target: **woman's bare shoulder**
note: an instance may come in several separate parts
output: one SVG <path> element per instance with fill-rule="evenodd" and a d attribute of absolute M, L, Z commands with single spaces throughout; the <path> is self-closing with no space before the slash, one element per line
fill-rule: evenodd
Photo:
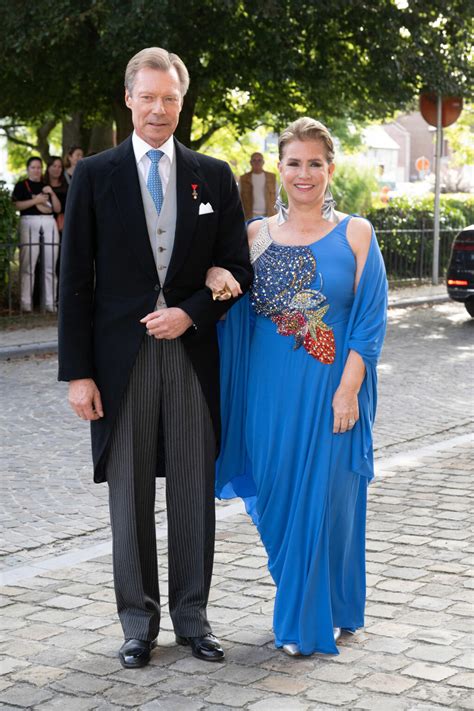
<path fill-rule="evenodd" d="M 247 234 L 249 246 L 251 246 L 261 228 L 262 224 L 262 220 L 258 219 L 250 223 L 247 227 Z"/>
<path fill-rule="evenodd" d="M 347 238 L 354 252 L 362 251 L 363 252 L 367 252 L 369 248 L 372 236 L 372 224 L 366 219 L 355 215 L 349 222 L 347 228 Z"/>

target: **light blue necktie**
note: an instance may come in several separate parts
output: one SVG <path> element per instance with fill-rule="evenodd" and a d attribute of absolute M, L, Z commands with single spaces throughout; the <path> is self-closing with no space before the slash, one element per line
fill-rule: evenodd
<path fill-rule="evenodd" d="M 153 149 L 148 151 L 146 155 L 150 158 L 151 162 L 147 182 L 147 186 L 156 207 L 158 214 L 160 214 L 163 202 L 163 189 L 159 171 L 159 162 L 164 154 L 163 150 Z"/>

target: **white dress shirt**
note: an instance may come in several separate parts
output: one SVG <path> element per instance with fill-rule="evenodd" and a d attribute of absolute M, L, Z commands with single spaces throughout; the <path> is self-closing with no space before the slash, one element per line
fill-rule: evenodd
<path fill-rule="evenodd" d="M 253 216 L 266 216 L 266 205 L 265 192 L 266 176 L 264 172 L 258 173 L 252 173 L 251 176 L 253 192 Z"/>
<path fill-rule="evenodd" d="M 132 135 L 132 142 L 135 158 L 137 163 L 137 167 L 145 181 L 147 183 L 151 160 L 146 154 L 150 150 L 155 149 L 147 143 L 141 138 L 134 131 Z M 158 164 L 164 198 L 169 180 L 172 162 L 174 158 L 174 144 L 173 135 L 158 148 L 164 153 Z"/>

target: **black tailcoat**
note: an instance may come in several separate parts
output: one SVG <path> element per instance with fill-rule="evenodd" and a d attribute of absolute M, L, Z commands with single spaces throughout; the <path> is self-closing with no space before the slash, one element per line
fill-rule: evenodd
<path fill-rule="evenodd" d="M 115 148 L 85 159 L 78 164 L 69 190 L 61 254 L 59 328 L 59 380 L 93 378 L 101 393 L 105 417 L 91 423 L 94 480 L 105 481 L 104 467 L 109 439 L 117 412 L 146 329 L 140 322 L 141 318 L 154 310 L 160 285 L 147 229 L 132 141 L 131 137 Z M 181 338 L 201 384 L 211 415 L 218 442 L 220 433 L 219 400 L 219 358 L 215 324 L 234 301 L 215 302 L 205 284 L 206 271 L 212 264 L 228 268 L 246 291 L 252 279 L 242 210 L 236 184 L 229 166 L 224 162 L 191 151 L 175 140 L 175 156 L 177 172 L 177 219 L 174 247 L 163 290 L 168 307 L 179 306 L 188 313 L 194 324 Z M 211 203 L 213 213 L 199 215 L 199 204 Z"/>

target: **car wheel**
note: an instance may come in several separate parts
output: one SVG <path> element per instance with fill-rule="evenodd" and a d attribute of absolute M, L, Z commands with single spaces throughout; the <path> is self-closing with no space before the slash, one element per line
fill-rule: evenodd
<path fill-rule="evenodd" d="M 464 304 L 467 311 L 471 317 L 474 317 L 474 300 L 467 300 Z"/>

